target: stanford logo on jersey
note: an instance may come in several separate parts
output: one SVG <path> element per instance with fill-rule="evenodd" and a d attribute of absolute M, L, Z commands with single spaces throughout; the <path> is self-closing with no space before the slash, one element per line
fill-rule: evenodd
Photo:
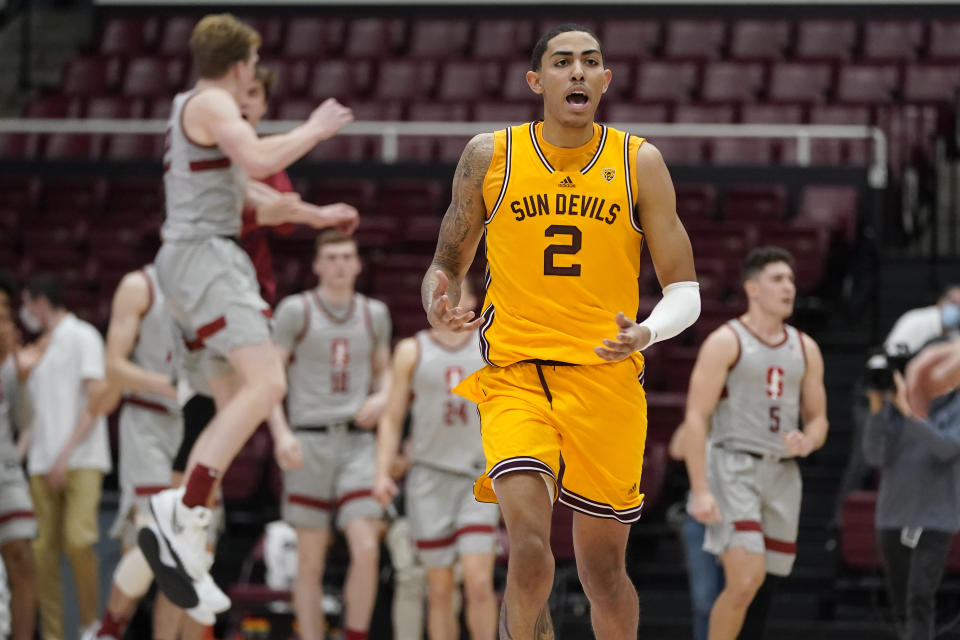
<path fill-rule="evenodd" d="M 770 367 L 767 372 L 765 389 L 767 397 L 775 400 L 781 398 L 783 394 L 785 373 L 782 367 Z"/>
<path fill-rule="evenodd" d="M 451 366 L 446 368 L 445 373 L 446 389 L 448 393 L 453 391 L 453 389 L 463 380 L 463 369 L 458 366 Z"/>

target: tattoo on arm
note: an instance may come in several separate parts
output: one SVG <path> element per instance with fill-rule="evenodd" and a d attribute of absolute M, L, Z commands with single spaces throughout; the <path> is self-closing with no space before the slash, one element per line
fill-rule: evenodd
<path fill-rule="evenodd" d="M 421 293 L 424 308 L 429 309 L 437 282 L 434 271 L 443 271 L 450 281 L 447 293 L 452 305 L 458 305 L 460 297 L 460 275 L 468 267 L 473 257 L 465 254 L 464 243 L 477 233 L 477 225 L 482 225 L 485 209 L 482 193 L 482 184 L 493 155 L 493 134 L 486 134 L 475 137 L 468 143 L 458 163 L 452 186 L 452 199 L 443 219 L 433 260 L 423 281 Z"/>

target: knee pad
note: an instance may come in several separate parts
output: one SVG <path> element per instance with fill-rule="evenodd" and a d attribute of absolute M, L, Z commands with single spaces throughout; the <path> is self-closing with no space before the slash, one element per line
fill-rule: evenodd
<path fill-rule="evenodd" d="M 139 599 L 146 594 L 153 580 L 153 574 L 141 550 L 137 546 L 122 557 L 114 573 L 113 579 L 115 584 L 126 597 L 133 599 Z"/>

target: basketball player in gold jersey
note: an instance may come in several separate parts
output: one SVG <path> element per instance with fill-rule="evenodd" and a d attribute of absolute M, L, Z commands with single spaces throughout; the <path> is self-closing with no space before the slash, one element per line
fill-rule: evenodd
<path fill-rule="evenodd" d="M 473 487 L 477 500 L 499 502 L 510 538 L 508 577 L 500 623 L 500 637 L 521 640 L 554 638 L 547 602 L 555 568 L 549 544 L 552 503 L 556 498 L 575 510 L 573 533 L 579 575 L 590 604 L 595 635 L 600 640 L 636 639 L 639 601 L 625 570 L 625 550 L 630 524 L 639 518 L 642 502 L 639 486 L 646 429 L 645 397 L 641 382 L 644 347 L 676 335 L 699 317 L 700 300 L 689 239 L 676 214 L 673 185 L 660 153 L 643 139 L 594 123 L 593 116 L 613 74 L 604 67 L 599 39 L 582 25 L 562 25 L 546 33 L 535 46 L 526 82 L 544 101 L 544 120 L 474 137 L 464 150 L 454 177 L 452 199 L 443 221 L 435 257 L 421 287 L 424 306 L 433 327 L 465 331 L 480 327 L 481 349 L 487 366 L 460 384 L 456 391 L 479 404 L 486 471 Z M 488 265 L 486 294 L 480 319 L 459 307 L 460 287 L 481 237 L 485 236 Z M 637 325 L 639 257 L 646 238 L 664 294 L 648 319 Z"/>

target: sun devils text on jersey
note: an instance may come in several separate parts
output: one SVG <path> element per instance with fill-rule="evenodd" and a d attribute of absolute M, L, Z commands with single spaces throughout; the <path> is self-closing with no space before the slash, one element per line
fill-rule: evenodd
<path fill-rule="evenodd" d="M 637 283 L 644 234 L 633 212 L 637 183 L 635 173 L 636 156 L 643 139 L 596 123 L 592 143 L 571 150 L 544 142 L 540 123 L 530 123 L 495 132 L 493 157 L 482 188 L 486 207 L 487 289 L 482 311 L 481 348 L 486 363 L 501 367 L 525 360 L 557 361 L 572 364 L 600 364 L 605 362 L 592 350 L 609 336 L 618 310 L 634 318 L 640 301 Z"/>

